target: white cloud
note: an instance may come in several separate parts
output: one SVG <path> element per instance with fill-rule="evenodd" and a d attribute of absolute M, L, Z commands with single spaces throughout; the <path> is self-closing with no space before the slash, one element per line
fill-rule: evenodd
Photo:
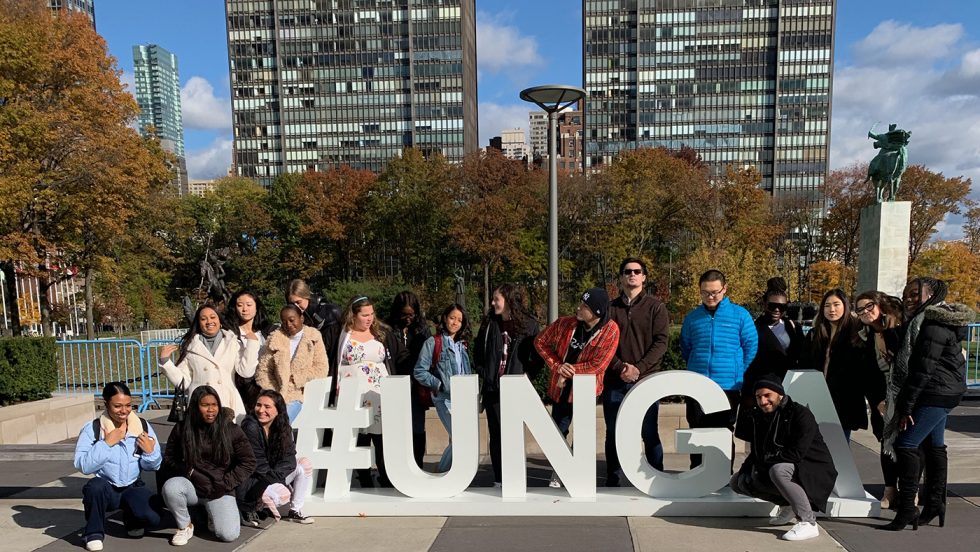
<path fill-rule="evenodd" d="M 854 45 L 855 57 L 863 64 L 904 64 L 927 63 L 950 56 L 957 47 L 965 31 L 961 24 L 941 24 L 930 27 L 915 27 L 908 23 L 900 23 L 890 19 L 881 23 L 866 37 Z"/>
<path fill-rule="evenodd" d="M 186 159 L 189 179 L 208 179 L 226 176 L 232 161 L 233 142 L 230 138 L 218 137 L 206 148 L 188 152 Z"/>
<path fill-rule="evenodd" d="M 964 176 L 973 180 L 972 198 L 980 199 L 980 76 L 980 50 L 968 51 L 960 25 L 939 25 L 925 28 L 885 21 L 857 45 L 866 49 L 865 55 L 856 56 L 854 64 L 838 66 L 834 79 L 833 114 L 831 148 L 831 168 L 838 168 L 855 163 L 866 165 L 876 153 L 866 135 L 872 124 L 879 122 L 877 130 L 885 130 L 890 122 L 912 132 L 909 148 L 909 161 L 949 176 Z M 959 237 L 958 217 L 953 217 L 941 224 L 939 234 L 944 238 Z M 871 46 L 877 47 L 877 55 L 870 55 Z"/>
<path fill-rule="evenodd" d="M 477 12 L 477 53 L 479 73 L 496 74 L 502 73 L 510 75 L 525 72 L 529 69 L 543 65 L 544 61 L 539 53 L 537 40 L 532 36 L 522 36 L 519 29 L 508 24 L 506 15 Z"/>
<path fill-rule="evenodd" d="M 231 105 L 229 99 L 215 96 L 213 86 L 204 78 L 197 76 L 192 76 L 181 90 L 181 104 L 184 127 L 194 129 L 219 129 L 226 130 L 231 128 Z"/>
<path fill-rule="evenodd" d="M 479 122 L 480 146 L 484 147 L 488 145 L 490 138 L 500 135 L 501 130 L 519 128 L 524 129 L 526 134 L 529 126 L 528 117 L 529 112 L 537 108 L 531 103 L 503 105 L 490 102 L 479 102 Z"/>

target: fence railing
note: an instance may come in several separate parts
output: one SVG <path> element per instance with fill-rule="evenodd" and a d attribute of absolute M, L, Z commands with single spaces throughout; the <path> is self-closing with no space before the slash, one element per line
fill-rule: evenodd
<path fill-rule="evenodd" d="M 181 329 L 168 329 L 146 330 L 140 332 L 140 341 L 145 344 L 156 341 L 171 341 L 178 340 L 184 336 L 187 331 L 186 328 Z"/>
<path fill-rule="evenodd" d="M 57 359 L 59 375 L 58 392 L 67 393 L 99 395 L 106 383 L 113 381 L 125 381 L 135 397 L 140 399 L 139 412 L 145 411 L 152 404 L 159 406 L 158 399 L 173 398 L 173 386 L 158 367 L 159 347 L 174 343 L 174 339 L 157 339 L 142 343 L 134 339 L 57 341 Z M 966 382 L 969 387 L 975 388 L 980 387 L 980 324 L 971 324 L 968 328 L 968 334 L 965 348 L 967 365 L 966 370 Z"/>

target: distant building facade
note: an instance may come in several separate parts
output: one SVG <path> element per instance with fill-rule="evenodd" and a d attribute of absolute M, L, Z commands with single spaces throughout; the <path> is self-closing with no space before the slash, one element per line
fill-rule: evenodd
<path fill-rule="evenodd" d="M 268 186 L 280 174 L 324 169 L 341 164 L 381 172 L 388 161 L 409 147 L 418 147 L 426 155 L 439 153 L 456 163 L 467 153 L 478 150 L 475 0 L 384 0 L 357 2 L 297 2 L 290 0 L 225 0 L 235 139 L 235 167 L 238 175 L 253 178 Z"/>
<path fill-rule="evenodd" d="M 501 130 L 501 150 L 506 158 L 519 161 L 524 160 L 528 157 L 528 146 L 525 131 L 521 128 Z"/>
<path fill-rule="evenodd" d="M 546 112 L 542 111 L 531 111 L 529 114 L 529 138 L 531 154 L 531 158 L 543 158 L 547 156 L 548 152 L 548 117 Z"/>
<path fill-rule="evenodd" d="M 81 13 L 87 16 L 91 22 L 94 30 L 95 26 L 95 0 L 48 0 L 48 7 L 55 11 L 65 11 Z"/>
<path fill-rule="evenodd" d="M 609 163 L 621 150 L 645 147 L 694 148 L 716 176 L 723 175 L 727 166 L 757 168 L 762 176 L 762 186 L 775 197 L 798 196 L 819 203 L 828 167 L 836 0 L 583 0 L 583 79 L 588 95 L 585 117 L 586 165 L 592 169 Z"/>

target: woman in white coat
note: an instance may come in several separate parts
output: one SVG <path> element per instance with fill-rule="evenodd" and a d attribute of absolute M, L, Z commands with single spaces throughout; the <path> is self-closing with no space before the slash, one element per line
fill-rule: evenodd
<path fill-rule="evenodd" d="M 195 314 L 196 321 L 183 337 L 179 346 L 170 344 L 160 348 L 159 365 L 174 387 L 184 381 L 188 394 L 201 385 L 211 386 L 218 392 L 221 403 L 234 411 L 237 421 L 246 415 L 244 403 L 235 385 L 234 377 L 236 373 L 245 378 L 252 378 L 255 373 L 260 343 L 253 330 L 246 333 L 241 341 L 233 331 L 223 329 L 219 314 L 212 306 L 204 305 Z M 173 353 L 179 350 L 176 363 L 170 358 Z"/>

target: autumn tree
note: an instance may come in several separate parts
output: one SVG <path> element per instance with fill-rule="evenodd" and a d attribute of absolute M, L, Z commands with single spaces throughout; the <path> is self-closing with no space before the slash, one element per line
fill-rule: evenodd
<path fill-rule="evenodd" d="M 524 256 L 521 237 L 531 214 L 541 215 L 544 211 L 534 197 L 531 180 L 521 163 L 507 158 L 498 150 L 490 149 L 486 152 L 474 152 L 464 158 L 459 178 L 451 186 L 454 208 L 454 224 L 450 225 L 449 234 L 461 251 L 479 260 L 483 275 L 484 309 L 489 308 L 490 277 L 493 265 L 503 262 L 520 262 Z M 540 223 L 541 219 L 539 215 L 536 222 Z"/>
<path fill-rule="evenodd" d="M 963 242 L 949 241 L 939 241 L 924 248 L 911 266 L 911 275 L 926 275 L 944 280 L 949 284 L 947 300 L 965 303 L 973 309 L 980 307 L 980 255 L 970 251 L 969 246 Z"/>
<path fill-rule="evenodd" d="M 874 192 L 870 184 L 866 183 L 866 170 L 863 166 L 856 164 L 842 169 L 832 171 L 825 181 L 826 212 L 820 227 L 820 235 L 817 247 L 817 259 L 826 261 L 835 260 L 848 267 L 856 267 L 860 242 L 860 214 L 862 209 L 874 204 Z"/>
<path fill-rule="evenodd" d="M 119 83 L 120 72 L 87 18 L 73 13 L 53 18 L 44 4 L 26 0 L 0 0 L 0 197 L 0 231 L 5 237 L 0 246 L 0 258 L 38 279 L 43 333 L 51 334 L 51 308 L 47 291 L 59 282 L 74 275 L 73 267 L 82 265 L 86 270 L 96 265 L 101 250 L 122 233 L 151 186 L 167 173 L 164 160 L 152 153 L 130 125 L 137 112 L 136 100 Z"/>
<path fill-rule="evenodd" d="M 970 207 L 966 213 L 963 225 L 964 240 L 968 246 L 971 253 L 980 254 L 980 206 L 974 202 L 970 202 Z"/>
<path fill-rule="evenodd" d="M 909 264 L 914 263 L 921 251 L 936 233 L 939 223 L 945 220 L 948 215 L 960 213 L 971 187 L 971 180 L 962 176 L 946 177 L 941 173 L 933 172 L 920 165 L 912 165 L 904 174 L 901 187 L 898 193 L 898 201 L 912 201 L 912 209 L 909 254 Z"/>

